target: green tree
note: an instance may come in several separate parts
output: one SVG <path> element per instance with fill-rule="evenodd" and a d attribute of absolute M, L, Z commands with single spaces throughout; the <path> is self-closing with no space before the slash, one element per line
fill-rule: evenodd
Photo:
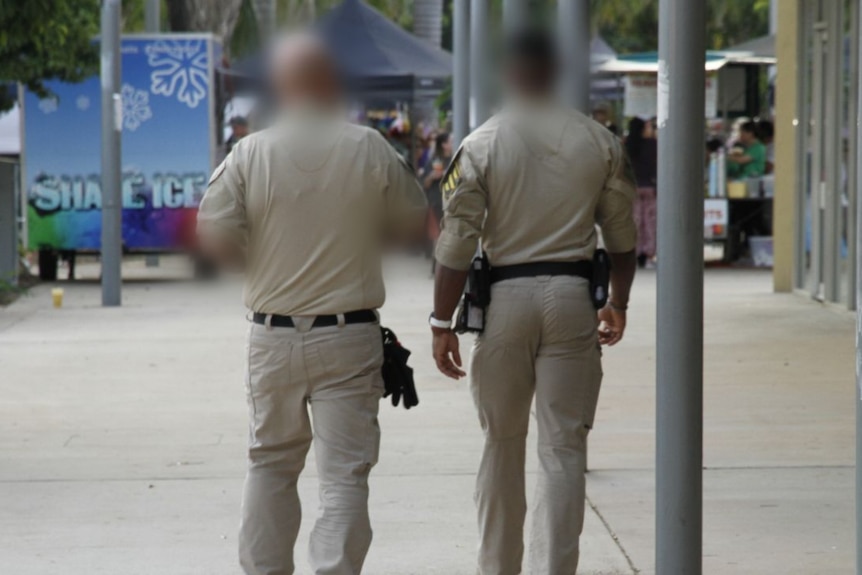
<path fill-rule="evenodd" d="M 83 80 L 98 71 L 98 52 L 92 40 L 99 32 L 100 5 L 97 0 L 37 0 L 15 1 L 1 0 L 0 5 L 0 82 L 4 83 L 0 88 L 0 111 L 6 111 L 15 104 L 16 88 L 8 84 L 19 82 L 43 98 L 51 95 L 44 81 L 55 79 L 74 82 Z"/>
<path fill-rule="evenodd" d="M 594 27 L 617 52 L 622 53 L 657 50 L 658 46 L 658 0 L 592 0 L 592 14 Z M 733 45 L 768 33 L 769 7 L 769 0 L 707 0 L 707 48 L 715 50 L 725 49 Z"/>

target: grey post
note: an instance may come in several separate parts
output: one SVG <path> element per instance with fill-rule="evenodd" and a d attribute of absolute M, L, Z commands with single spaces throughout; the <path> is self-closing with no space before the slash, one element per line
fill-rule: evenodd
<path fill-rule="evenodd" d="M 486 121 L 490 114 L 490 107 L 488 90 L 489 40 L 489 0 L 471 0 L 470 11 L 470 87 L 470 129 L 475 129 Z"/>
<path fill-rule="evenodd" d="M 101 94 L 102 154 L 101 158 L 102 180 L 102 221 L 101 244 L 102 278 L 102 306 L 119 306 L 121 302 L 122 222 L 121 179 L 122 175 L 121 162 L 122 99 L 119 92 L 121 82 L 120 27 L 121 9 L 120 0 L 103 0 L 101 19 Z"/>
<path fill-rule="evenodd" d="M 656 573 L 663 575 L 701 575 L 702 569 L 703 363 L 703 247 L 704 185 L 703 173 L 705 78 L 705 0 L 659 0 L 659 23 L 658 124 L 660 128 L 658 178 L 658 253 L 662 254 L 657 276 L 657 356 L 656 535 Z"/>
<path fill-rule="evenodd" d="M 270 39 L 274 33 L 276 28 L 277 7 L 276 0 L 253 0 L 253 5 L 257 19 L 258 27 L 260 33 L 261 39 L 265 41 Z"/>
<path fill-rule="evenodd" d="M 453 7 L 453 49 L 454 53 L 453 100 L 452 106 L 453 112 L 453 146 L 457 148 L 470 131 L 470 75 L 469 70 L 470 52 L 470 0 L 454 0 Z"/>
<path fill-rule="evenodd" d="M 512 30 L 529 23 L 529 0 L 503 0 L 503 21 L 505 30 Z"/>
<path fill-rule="evenodd" d="M 145 29 L 147 33 L 156 34 L 160 32 L 160 14 L 161 0 L 145 0 Z M 145 261 L 147 267 L 158 267 L 159 263 L 159 254 L 148 254 Z"/>
<path fill-rule="evenodd" d="M 160 16 L 161 0 L 146 0 L 145 9 L 145 29 L 147 33 L 158 33 L 160 30 Z"/>
<path fill-rule="evenodd" d="M 563 99 L 567 104 L 584 113 L 588 113 L 590 104 L 590 45 L 591 41 L 590 4 L 589 0 L 558 0 L 558 36 L 563 70 L 561 86 Z"/>
<path fill-rule="evenodd" d="M 17 205 L 17 163 L 0 158 L 0 285 L 5 284 L 17 285 L 19 267 Z"/>
<path fill-rule="evenodd" d="M 857 323 L 856 346 L 856 388 L 855 392 L 856 410 L 856 452 L 855 456 L 856 466 L 856 571 L 857 575 L 862 575 L 862 470 L 860 466 L 862 462 L 862 264 L 860 260 L 862 256 L 862 211 L 862 173 L 862 129 L 857 129 L 856 133 L 857 141 L 856 151 L 857 157 L 856 198 L 856 241 L 857 245 L 856 252 L 857 261 L 856 272 L 856 305 Z M 855 72 L 858 85 L 857 110 L 857 118 L 862 118 L 862 42 L 858 42 L 859 49 L 858 68 Z M 857 17 L 862 19 L 862 0 L 858 0 Z"/>

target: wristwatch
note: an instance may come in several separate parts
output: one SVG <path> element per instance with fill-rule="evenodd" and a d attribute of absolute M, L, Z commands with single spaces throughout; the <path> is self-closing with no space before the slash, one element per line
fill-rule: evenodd
<path fill-rule="evenodd" d="M 446 330 L 451 329 L 452 325 L 452 320 L 440 320 L 434 317 L 433 311 L 429 316 L 429 325 L 434 328 Z"/>

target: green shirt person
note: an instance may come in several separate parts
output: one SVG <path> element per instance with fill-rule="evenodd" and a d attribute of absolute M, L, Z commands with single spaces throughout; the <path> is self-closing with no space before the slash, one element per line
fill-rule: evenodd
<path fill-rule="evenodd" d="M 763 176 L 766 170 L 767 156 L 767 148 L 758 138 L 756 131 L 756 123 L 748 121 L 744 123 L 740 128 L 739 142 L 743 150 L 732 150 L 727 157 L 727 173 L 732 178 L 750 178 Z"/>

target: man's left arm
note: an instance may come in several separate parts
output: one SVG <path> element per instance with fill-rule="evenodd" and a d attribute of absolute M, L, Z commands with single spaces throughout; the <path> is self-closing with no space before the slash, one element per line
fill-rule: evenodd
<path fill-rule="evenodd" d="M 386 239 L 397 244 L 411 244 L 420 242 L 425 232 L 425 224 L 427 212 L 427 202 L 425 194 L 415 176 L 414 172 L 389 144 L 380 137 L 382 148 L 385 155 L 386 187 Z"/>

